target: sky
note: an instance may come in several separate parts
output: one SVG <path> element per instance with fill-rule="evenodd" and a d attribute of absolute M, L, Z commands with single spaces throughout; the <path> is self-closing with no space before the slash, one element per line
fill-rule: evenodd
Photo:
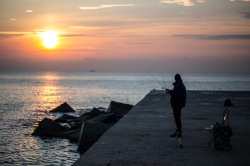
<path fill-rule="evenodd" d="M 0 71 L 87 71 L 91 70 L 102 71 L 150 71 L 173 72 L 250 72 L 250 0 L 84 0 L 7 0 L 0 0 Z"/>

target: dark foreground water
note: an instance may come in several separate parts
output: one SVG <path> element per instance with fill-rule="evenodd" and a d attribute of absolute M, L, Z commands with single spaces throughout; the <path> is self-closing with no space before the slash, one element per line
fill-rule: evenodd
<path fill-rule="evenodd" d="M 75 73 L 53 72 L 0 72 L 0 165 L 72 165 L 79 157 L 76 144 L 69 143 L 69 141 L 65 139 L 52 138 L 52 139 L 33 136 L 31 134 L 37 126 L 39 121 L 46 117 L 54 119 L 62 114 L 47 113 L 52 109 L 65 102 L 72 106 L 77 111 L 75 114 L 79 115 L 90 110 L 94 107 L 102 107 L 107 108 L 111 100 L 131 104 L 137 104 L 151 89 L 161 89 L 165 84 L 168 88 L 172 88 L 172 82 L 174 82 L 174 73 L 105 73 L 97 72 Z M 181 73 L 184 82 L 188 90 L 228 90 L 233 91 L 237 90 L 244 91 L 250 91 L 250 74 L 233 74 L 196 73 Z"/>

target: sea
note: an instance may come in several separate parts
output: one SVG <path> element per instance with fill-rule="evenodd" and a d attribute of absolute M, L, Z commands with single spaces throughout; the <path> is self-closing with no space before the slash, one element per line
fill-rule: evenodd
<path fill-rule="evenodd" d="M 57 113 L 50 113 L 48 112 L 66 101 L 77 112 L 73 114 L 77 116 L 89 111 L 94 107 L 108 108 L 110 102 L 115 101 L 134 105 L 140 101 L 147 94 L 153 89 L 160 90 L 163 88 L 173 88 L 174 77 L 175 73 L 163 72 L 68 72 L 2 72 L 0 74 L 0 165 L 56 165 L 60 166 L 65 165 L 72 165 L 80 156 L 77 150 L 77 143 L 70 143 L 68 139 L 52 138 L 48 138 L 31 135 L 42 119 L 46 117 L 53 119 L 57 118 L 63 114 Z M 249 91 L 250 91 L 250 73 L 180 73 L 187 90 Z"/>

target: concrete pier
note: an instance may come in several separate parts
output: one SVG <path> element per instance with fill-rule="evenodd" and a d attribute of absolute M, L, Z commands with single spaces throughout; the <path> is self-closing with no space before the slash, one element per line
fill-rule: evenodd
<path fill-rule="evenodd" d="M 79 166 L 95 165 L 99 166 L 112 165 L 132 165 L 187 166 L 245 166 L 250 164 L 250 92 L 198 91 L 188 91 L 186 108 L 182 110 L 182 114 L 183 134 L 182 138 L 183 144 L 183 149 L 180 149 L 177 140 L 172 140 L 169 136 L 175 129 L 168 98 L 164 91 L 158 90 L 153 90 L 142 99 L 131 111 L 112 127 L 84 154 L 72 165 Z M 205 128 L 222 121 L 222 114 L 224 110 L 224 101 L 228 98 L 234 102 L 234 107 L 229 107 L 230 113 L 230 125 L 234 134 L 231 138 L 232 149 L 228 151 L 219 151 L 214 149 L 213 144 L 207 149 L 206 145 L 212 136 Z"/>

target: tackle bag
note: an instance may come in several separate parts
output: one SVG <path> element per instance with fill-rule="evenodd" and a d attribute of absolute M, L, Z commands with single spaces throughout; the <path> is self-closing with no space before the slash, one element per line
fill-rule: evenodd
<path fill-rule="evenodd" d="M 232 145 L 230 143 L 230 137 L 234 136 L 233 135 L 233 133 L 231 127 L 229 125 L 225 125 L 218 123 L 220 122 L 215 122 L 217 123 L 215 124 L 213 129 L 214 143 L 214 148 L 217 150 L 228 150 L 232 148 Z"/>

